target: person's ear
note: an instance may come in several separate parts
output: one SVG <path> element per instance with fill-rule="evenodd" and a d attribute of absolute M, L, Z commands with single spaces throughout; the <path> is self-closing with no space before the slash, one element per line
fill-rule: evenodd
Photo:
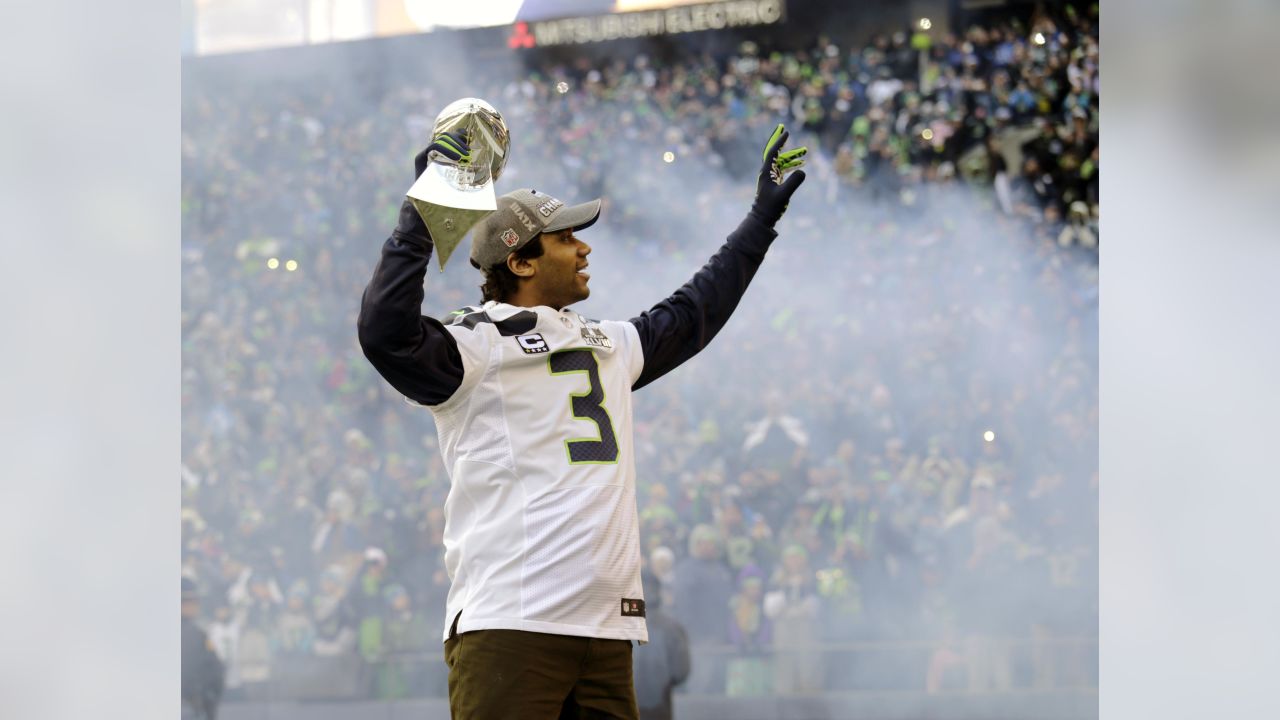
<path fill-rule="evenodd" d="M 532 278 L 536 272 L 537 266 L 537 258 L 530 259 L 520 258 L 514 252 L 507 257 L 506 262 L 508 269 L 519 278 Z"/>

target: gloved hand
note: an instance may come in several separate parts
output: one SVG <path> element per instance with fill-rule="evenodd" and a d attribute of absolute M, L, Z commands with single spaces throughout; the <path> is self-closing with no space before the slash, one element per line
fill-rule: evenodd
<path fill-rule="evenodd" d="M 780 151 L 789 136 L 783 124 L 778 124 L 770 138 L 763 153 L 764 160 L 758 180 L 756 196 L 750 213 L 767 226 L 773 227 L 788 207 L 791 196 L 805 179 L 804 170 L 797 170 L 805 164 L 803 158 L 807 153 L 807 146 L 784 152 Z M 790 170 L 796 170 L 790 177 L 783 178 Z"/>
<path fill-rule="evenodd" d="M 453 131 L 438 134 L 429 145 L 415 156 L 415 178 L 420 177 L 433 158 L 435 153 L 463 166 L 469 165 L 471 156 L 465 128 L 459 128 Z M 397 227 L 397 231 L 405 235 L 422 238 L 429 238 L 429 233 L 423 220 L 410 200 L 406 197 L 400 210 Z"/>
<path fill-rule="evenodd" d="M 465 128 L 459 128 L 449 132 L 437 134 L 433 139 L 432 143 L 415 157 L 415 163 L 416 177 L 421 175 L 428 165 L 434 152 L 462 166 L 469 165 L 472 158 Z"/>

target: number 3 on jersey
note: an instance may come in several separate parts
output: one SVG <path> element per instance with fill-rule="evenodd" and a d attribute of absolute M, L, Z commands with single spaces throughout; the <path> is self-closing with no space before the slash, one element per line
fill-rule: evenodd
<path fill-rule="evenodd" d="M 552 375 L 575 373 L 587 373 L 591 388 L 584 394 L 571 394 L 571 406 L 574 417 L 594 422 L 599 430 L 599 439 L 579 438 L 566 440 L 565 444 L 570 464 L 609 464 L 618 462 L 618 445 L 609 414 L 603 405 L 605 394 L 599 378 L 598 363 L 592 350 L 575 349 L 556 352 L 548 357 L 548 367 Z"/>

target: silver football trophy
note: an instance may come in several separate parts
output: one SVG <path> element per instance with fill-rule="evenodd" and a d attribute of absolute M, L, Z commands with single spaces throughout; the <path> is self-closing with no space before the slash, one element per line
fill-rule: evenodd
<path fill-rule="evenodd" d="M 433 150 L 427 168 L 408 191 L 406 195 L 426 224 L 432 238 L 441 271 L 457 246 L 472 227 L 496 208 L 494 182 L 502 172 L 508 159 L 510 144 L 509 131 L 501 115 L 487 102 L 478 98 L 462 98 L 448 105 L 436 118 L 431 137 L 461 128 L 466 128 L 471 152 L 471 164 L 462 166 Z"/>

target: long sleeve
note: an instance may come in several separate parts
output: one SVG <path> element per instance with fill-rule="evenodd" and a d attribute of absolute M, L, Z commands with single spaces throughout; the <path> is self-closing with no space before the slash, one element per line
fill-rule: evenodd
<path fill-rule="evenodd" d="M 644 360 L 643 370 L 632 389 L 638 389 L 665 375 L 706 347 L 729 319 L 757 270 L 777 232 L 749 214 L 721 247 L 691 279 L 669 297 L 630 321 L 638 329 Z"/>
<path fill-rule="evenodd" d="M 462 383 L 464 371 L 462 358 L 455 340 L 438 320 L 421 315 L 425 276 L 432 250 L 430 239 L 404 234 L 397 229 L 383 245 L 381 258 L 363 295 L 358 322 L 358 337 L 364 354 L 386 381 L 408 398 L 423 405 L 436 405 L 449 399 Z"/>

